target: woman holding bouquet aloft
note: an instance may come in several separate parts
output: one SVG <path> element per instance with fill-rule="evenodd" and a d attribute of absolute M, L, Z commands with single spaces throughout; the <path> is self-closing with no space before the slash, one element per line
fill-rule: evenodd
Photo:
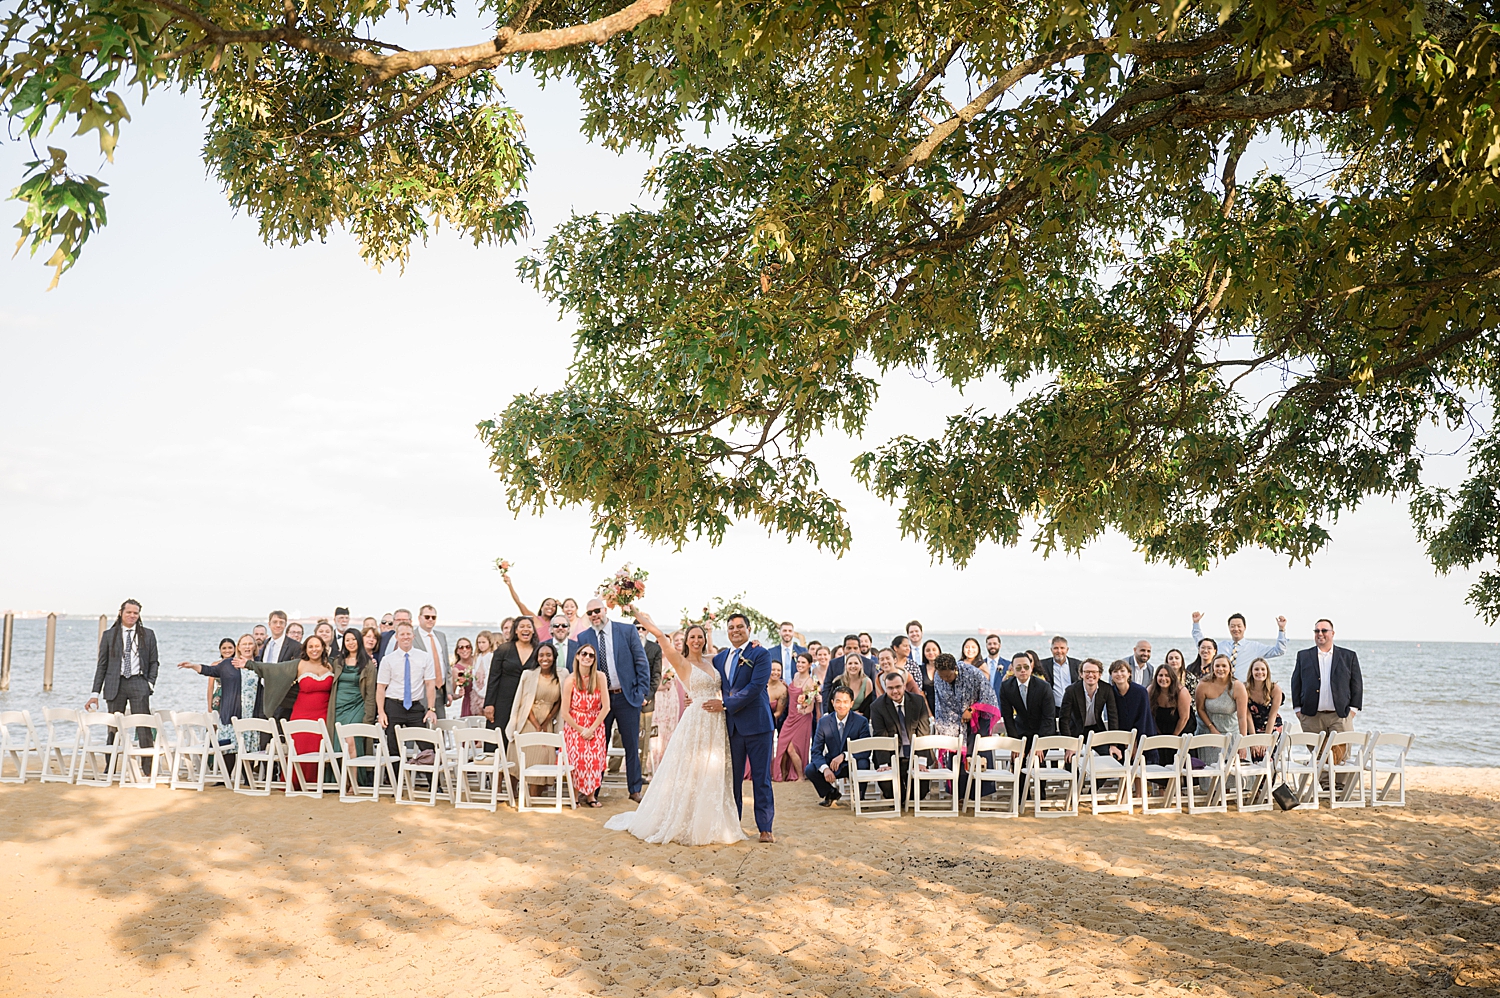
<path fill-rule="evenodd" d="M 795 674 L 787 685 L 788 695 L 787 713 L 777 739 L 777 751 L 772 763 L 772 780 L 780 782 L 800 780 L 809 755 L 810 745 L 819 697 L 819 686 L 812 672 L 812 657 L 806 652 L 799 652 L 794 659 Z"/>
<path fill-rule="evenodd" d="M 661 642 L 664 654 L 681 679 L 687 683 L 691 699 L 681 717 L 670 744 L 636 811 L 616 815 L 605 822 L 608 829 L 626 831 L 653 844 L 673 842 L 686 845 L 728 844 L 744 839 L 730 772 L 730 749 L 724 710 L 706 711 L 705 704 L 717 702 L 722 695 L 721 677 L 713 664 L 713 649 L 707 632 L 700 624 L 689 627 L 685 634 L 686 655 L 680 655 L 649 616 L 637 609 L 635 619 Z"/>

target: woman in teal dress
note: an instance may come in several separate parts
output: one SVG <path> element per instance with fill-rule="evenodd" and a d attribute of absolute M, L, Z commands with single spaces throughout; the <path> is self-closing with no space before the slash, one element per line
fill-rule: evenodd
<path fill-rule="evenodd" d="M 374 723 L 376 714 L 374 696 L 377 664 L 366 652 L 361 634 L 350 628 L 343 636 L 342 654 L 334 657 L 333 668 L 335 676 L 331 713 L 335 722 L 345 724 Z M 346 754 L 357 746 L 347 745 L 344 747 Z M 362 755 L 369 746 L 359 746 Z"/>

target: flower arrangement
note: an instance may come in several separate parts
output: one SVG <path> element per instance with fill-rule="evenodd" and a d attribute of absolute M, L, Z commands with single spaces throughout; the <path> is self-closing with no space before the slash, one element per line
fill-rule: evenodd
<path fill-rule="evenodd" d="M 799 712 L 805 714 L 811 711 L 818 700 L 818 691 L 815 684 L 809 684 L 806 688 L 802 689 L 798 697 L 798 706 Z"/>
<path fill-rule="evenodd" d="M 649 575 L 646 570 L 637 568 L 633 569 L 631 563 L 627 563 L 605 580 L 596 589 L 596 595 L 603 599 L 609 608 L 620 608 L 627 616 L 632 615 L 632 603 L 643 597 L 646 590 L 645 581 Z"/>
<path fill-rule="evenodd" d="M 683 610 L 681 623 L 684 628 L 697 624 L 711 630 L 717 627 L 732 614 L 744 614 L 749 621 L 750 629 L 753 633 L 762 633 L 774 639 L 778 633 L 777 622 L 743 602 L 744 594 L 740 593 L 728 600 L 718 597 L 712 600 L 702 608 L 701 616 L 694 618 L 688 610 Z"/>
<path fill-rule="evenodd" d="M 503 577 L 507 575 L 513 564 L 502 557 L 497 557 L 493 563 L 496 570 L 500 572 Z"/>

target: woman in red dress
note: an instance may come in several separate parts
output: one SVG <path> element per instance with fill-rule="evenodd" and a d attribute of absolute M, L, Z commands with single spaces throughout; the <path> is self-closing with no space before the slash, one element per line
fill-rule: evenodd
<path fill-rule="evenodd" d="M 603 674 L 598 671 L 596 653 L 591 645 L 583 645 L 575 652 L 573 671 L 564 682 L 562 701 L 567 707 L 564 717 L 564 741 L 572 772 L 573 784 L 584 806 L 599 807 L 597 796 L 606 762 L 607 748 L 603 732 L 603 723 L 610 710 L 607 684 Z"/>
<path fill-rule="evenodd" d="M 328 724 L 330 698 L 334 685 L 334 677 L 326 661 L 326 649 L 321 638 L 315 634 L 307 639 L 299 665 L 296 683 L 298 690 L 290 720 L 314 720 Z M 300 753 L 315 753 L 319 748 L 320 736 L 312 733 L 299 733 L 292 736 L 296 751 Z M 317 764 L 304 763 L 299 766 L 301 772 L 300 789 L 306 789 L 311 784 L 316 784 L 319 777 Z"/>

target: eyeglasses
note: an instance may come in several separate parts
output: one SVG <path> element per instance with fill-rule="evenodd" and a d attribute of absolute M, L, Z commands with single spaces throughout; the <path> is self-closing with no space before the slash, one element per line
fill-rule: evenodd
<path fill-rule="evenodd" d="M 592 616 L 603 613 L 602 609 L 595 608 L 587 611 L 587 616 Z"/>
<path fill-rule="evenodd" d="M 568 624 L 551 624 L 551 629 L 555 631 L 560 630 L 568 630 Z"/>
<path fill-rule="evenodd" d="M 1329 628 L 1315 628 L 1313 633 L 1318 634 L 1329 634 L 1333 633 L 1333 630 Z"/>
<path fill-rule="evenodd" d="M 422 614 L 420 619 L 429 620 L 435 620 L 437 615 L 433 614 Z"/>

